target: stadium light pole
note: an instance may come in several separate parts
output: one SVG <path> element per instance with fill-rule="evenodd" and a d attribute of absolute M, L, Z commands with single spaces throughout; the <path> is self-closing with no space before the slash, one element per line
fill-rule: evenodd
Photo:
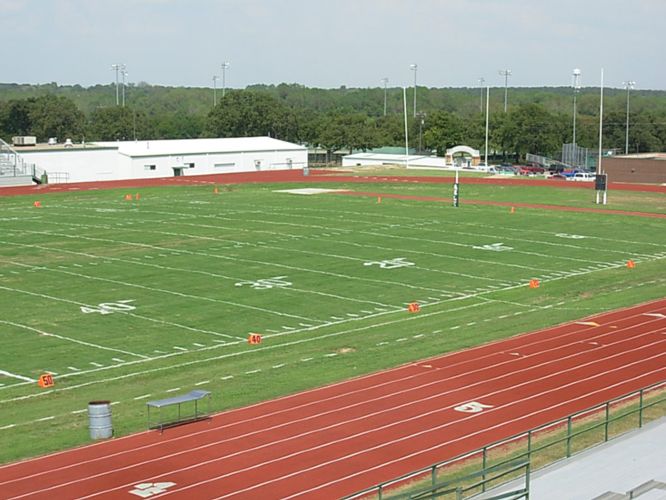
<path fill-rule="evenodd" d="M 417 79 L 417 73 L 418 65 L 416 64 L 410 64 L 410 69 L 414 71 L 414 94 L 413 111 L 413 115 L 415 119 L 417 115 L 416 95 Z"/>
<path fill-rule="evenodd" d="M 485 79 L 481 76 L 478 80 L 479 85 L 480 89 L 480 112 L 483 112 L 483 101 L 484 87 Z"/>
<path fill-rule="evenodd" d="M 122 85 L 122 107 L 125 107 L 125 96 L 126 78 L 128 75 L 125 64 L 121 64 Z"/>
<path fill-rule="evenodd" d="M 499 70 L 499 74 L 505 78 L 505 87 L 504 106 L 504 110 L 505 114 L 507 112 L 508 104 L 508 77 L 511 76 L 512 72 L 510 69 L 505 69 L 503 70 Z"/>
<path fill-rule="evenodd" d="M 580 82 L 581 70 L 577 68 L 573 70 L 573 145 L 576 146 L 576 130 L 577 108 L 577 94 L 580 90 Z"/>
<path fill-rule="evenodd" d="M 119 99 L 119 73 L 121 66 L 122 65 L 116 64 L 112 64 L 111 67 L 112 70 L 115 70 L 115 74 L 116 96 L 116 105 L 118 106 L 120 102 Z"/>
<path fill-rule="evenodd" d="M 224 62 L 221 64 L 222 74 L 222 96 L 224 99 L 226 88 L 226 70 L 230 67 L 230 63 L 228 62 Z"/>
<path fill-rule="evenodd" d="M 596 175 L 598 176 L 602 175 L 602 157 L 603 125 L 603 110 L 604 88 L 604 70 L 602 67 L 601 71 L 600 92 L 599 126 L 598 155 L 598 160 L 597 164 Z M 600 204 L 600 191 L 596 189 L 596 204 Z M 606 191 L 604 191 L 603 200 L 603 204 L 606 205 Z"/>
<path fill-rule="evenodd" d="M 625 81 L 624 83 L 626 90 L 626 125 L 625 148 L 625 155 L 629 154 L 628 153 L 629 145 L 629 99 L 630 89 L 633 89 L 636 83 L 635 81 Z"/>
<path fill-rule="evenodd" d="M 490 87 L 488 85 L 486 88 L 486 106 L 485 129 L 485 166 L 488 167 L 488 150 L 489 128 L 489 91 Z"/>
<path fill-rule="evenodd" d="M 217 88 L 217 80 L 220 78 L 216 75 L 215 74 L 212 78 L 213 82 L 213 90 L 214 104 L 214 108 L 217 104 L 216 92 Z"/>
<path fill-rule="evenodd" d="M 381 81 L 384 85 L 384 116 L 388 115 L 387 114 L 387 86 L 389 79 L 385 77 L 381 79 Z"/>
<path fill-rule="evenodd" d="M 407 108 L 407 100 L 406 87 L 403 87 L 403 97 L 404 119 L 405 145 L 405 165 L 408 166 L 409 147 L 408 146 L 408 131 Z"/>

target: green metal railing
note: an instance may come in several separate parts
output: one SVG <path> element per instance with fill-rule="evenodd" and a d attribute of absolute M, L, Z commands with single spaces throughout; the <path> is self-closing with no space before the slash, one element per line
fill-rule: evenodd
<path fill-rule="evenodd" d="M 484 447 L 432 465 L 365 489 L 344 498 L 348 500 L 356 498 L 411 498 L 405 490 L 414 491 L 431 490 L 443 484 L 450 485 L 457 483 L 463 495 L 467 488 L 466 484 L 475 473 L 482 478 L 475 488 L 480 492 L 484 492 L 490 487 L 496 487 L 518 477 L 508 474 L 503 482 L 497 482 L 497 477 L 490 477 L 488 471 L 519 461 L 527 463 L 532 471 L 537 470 L 556 461 L 563 459 L 636 428 L 641 428 L 647 420 L 653 420 L 666 416 L 666 400 L 666 380 L 640 389 L 540 426 L 490 444 Z M 456 492 L 455 488 L 447 493 Z"/>

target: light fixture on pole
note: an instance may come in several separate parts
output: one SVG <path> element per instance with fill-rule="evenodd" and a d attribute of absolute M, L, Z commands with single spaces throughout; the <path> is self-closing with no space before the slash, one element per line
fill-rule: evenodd
<path fill-rule="evenodd" d="M 512 72 L 510 69 L 505 69 L 503 70 L 499 70 L 499 74 L 505 78 L 505 87 L 504 106 L 504 110 L 505 114 L 507 112 L 508 102 L 508 77 L 511 76 Z"/>
<path fill-rule="evenodd" d="M 577 110 L 576 106 L 577 102 L 577 94 L 580 90 L 580 82 L 581 70 L 577 68 L 573 70 L 573 145 L 576 146 L 576 126 Z"/>
<path fill-rule="evenodd" d="M 410 64 L 410 69 L 414 71 L 414 94 L 413 111 L 413 115 L 415 119 L 417 115 L 416 97 L 417 77 L 417 71 L 418 67 L 417 64 Z"/>
<path fill-rule="evenodd" d="M 121 66 L 120 64 L 112 64 L 111 67 L 112 70 L 115 70 L 116 99 L 116 103 L 117 107 L 120 103 L 119 96 L 119 73 Z"/>
<path fill-rule="evenodd" d="M 125 64 L 121 64 L 122 85 L 122 107 L 125 107 L 125 96 L 126 78 L 128 75 Z"/>
<path fill-rule="evenodd" d="M 387 86 L 389 79 L 386 77 L 381 79 L 381 81 L 384 85 L 384 116 L 388 115 L 387 114 Z"/>
<path fill-rule="evenodd" d="M 226 88 L 226 70 L 230 67 L 230 63 L 228 62 L 224 62 L 221 64 L 222 74 L 222 96 L 224 99 Z"/>
<path fill-rule="evenodd" d="M 625 154 L 628 154 L 629 146 L 629 97 L 630 89 L 633 89 L 637 83 L 634 81 L 626 81 L 622 83 L 625 87 L 627 92 L 626 97 L 626 126 L 625 149 Z"/>
<path fill-rule="evenodd" d="M 215 74 L 212 78 L 213 82 L 213 88 L 214 106 L 218 105 L 217 104 L 216 92 L 217 88 L 217 80 L 220 78 L 216 75 Z"/>
<path fill-rule="evenodd" d="M 485 79 L 481 76 L 478 80 L 480 88 L 480 112 L 483 112 L 483 101 L 484 87 Z"/>

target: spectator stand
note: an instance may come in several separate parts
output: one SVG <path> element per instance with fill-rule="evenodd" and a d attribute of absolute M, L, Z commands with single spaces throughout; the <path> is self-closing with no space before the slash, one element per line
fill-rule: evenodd
<path fill-rule="evenodd" d="M 147 417 L 149 429 L 158 429 L 162 432 L 166 428 L 206 419 L 211 418 L 210 409 L 210 398 L 211 392 L 203 390 L 194 390 L 189 393 L 160 400 L 152 401 L 147 402 Z M 206 400 L 206 409 L 204 412 L 200 407 L 200 401 Z"/>

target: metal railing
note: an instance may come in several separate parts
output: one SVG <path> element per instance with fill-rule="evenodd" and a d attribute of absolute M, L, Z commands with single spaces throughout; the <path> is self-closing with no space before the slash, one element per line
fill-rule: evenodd
<path fill-rule="evenodd" d="M 640 389 L 540 426 L 490 444 L 484 447 L 409 473 L 365 489 L 343 498 L 347 500 L 358 498 L 409 498 L 403 491 L 435 487 L 446 479 L 447 484 L 467 481 L 471 470 L 478 471 L 483 480 L 479 484 L 481 492 L 485 492 L 488 486 L 487 471 L 492 468 L 508 464 L 517 460 L 528 462 L 531 472 L 541 468 L 637 428 L 641 428 L 647 420 L 655 420 L 666 415 L 666 405 L 657 406 L 666 402 L 666 380 Z M 515 477 L 493 486 L 504 484 Z"/>

